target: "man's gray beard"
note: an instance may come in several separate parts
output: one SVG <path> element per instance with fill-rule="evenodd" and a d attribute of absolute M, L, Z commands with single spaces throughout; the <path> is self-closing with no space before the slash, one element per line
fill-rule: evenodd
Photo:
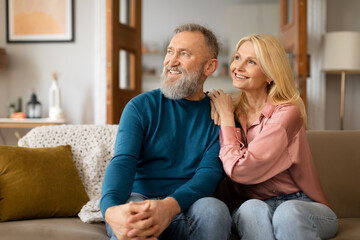
<path fill-rule="evenodd" d="M 168 98 L 175 100 L 185 98 L 190 96 L 198 91 L 202 88 L 203 84 L 200 77 L 203 77 L 203 70 L 205 62 L 200 66 L 199 70 L 194 73 L 190 73 L 186 72 L 183 68 L 179 67 L 173 67 L 173 68 L 165 66 L 161 75 L 161 85 L 160 89 L 164 95 Z M 166 82 L 166 74 L 168 69 L 176 69 L 181 71 L 183 76 L 174 82 L 170 83 Z"/>

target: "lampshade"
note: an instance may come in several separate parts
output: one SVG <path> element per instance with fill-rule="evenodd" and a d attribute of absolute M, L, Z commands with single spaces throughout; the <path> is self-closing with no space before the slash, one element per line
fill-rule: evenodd
<path fill-rule="evenodd" d="M 6 66 L 8 61 L 5 49 L 4 48 L 0 48 L 0 69 L 4 69 Z"/>
<path fill-rule="evenodd" d="M 323 72 L 331 72 L 338 73 L 342 72 L 353 73 L 360 73 L 360 32 L 340 31 L 338 32 L 329 32 L 325 34 L 324 43 L 324 47 Z"/>

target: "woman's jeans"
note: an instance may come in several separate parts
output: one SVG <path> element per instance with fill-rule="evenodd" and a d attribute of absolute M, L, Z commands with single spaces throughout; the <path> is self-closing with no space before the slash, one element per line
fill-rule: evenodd
<path fill-rule="evenodd" d="M 245 202 L 233 213 L 234 226 L 241 237 L 242 240 L 271 240 L 275 239 L 282 240 L 293 240 L 300 239 L 304 240 L 323 239 L 328 239 L 336 235 L 338 224 L 337 217 L 331 209 L 325 205 L 313 201 L 302 192 L 297 193 L 275 197 L 265 200 L 252 199 Z"/>
<path fill-rule="evenodd" d="M 231 224 L 232 220 L 227 206 L 221 201 L 215 198 L 209 197 L 198 199 L 185 213 L 180 213 L 174 217 L 171 223 L 157 239 L 162 240 L 225 240 L 229 239 L 231 230 Z M 146 200 L 148 198 L 140 194 L 132 193 L 128 201 L 136 202 Z M 110 226 L 106 223 L 108 234 L 111 238 L 111 240 L 117 240 L 116 236 L 113 234 Z"/>

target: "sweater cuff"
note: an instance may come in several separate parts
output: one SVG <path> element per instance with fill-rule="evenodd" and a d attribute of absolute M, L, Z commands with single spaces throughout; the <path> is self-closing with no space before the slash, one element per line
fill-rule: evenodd
<path fill-rule="evenodd" d="M 109 198 L 110 197 L 102 197 L 100 201 L 100 210 L 102 214 L 104 221 L 105 219 L 105 213 L 107 209 L 113 206 L 121 205 L 119 204 L 121 203 L 116 203 Z"/>
<path fill-rule="evenodd" d="M 178 194 L 174 193 L 170 195 L 169 196 L 169 197 L 173 197 L 178 203 L 180 207 L 182 213 L 183 212 L 185 211 L 190 207 L 191 203 L 190 204 L 186 202 L 186 199 L 181 198 Z"/>

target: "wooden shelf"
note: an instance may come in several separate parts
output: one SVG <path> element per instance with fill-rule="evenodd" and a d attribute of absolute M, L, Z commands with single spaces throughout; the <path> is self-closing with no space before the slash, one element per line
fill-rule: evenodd
<path fill-rule="evenodd" d="M 63 120 L 57 121 L 53 121 L 45 118 L 39 119 L 16 119 L 4 118 L 0 118 L 0 128 L 32 128 L 40 126 L 51 125 L 58 125 L 63 124 L 66 122 Z"/>

